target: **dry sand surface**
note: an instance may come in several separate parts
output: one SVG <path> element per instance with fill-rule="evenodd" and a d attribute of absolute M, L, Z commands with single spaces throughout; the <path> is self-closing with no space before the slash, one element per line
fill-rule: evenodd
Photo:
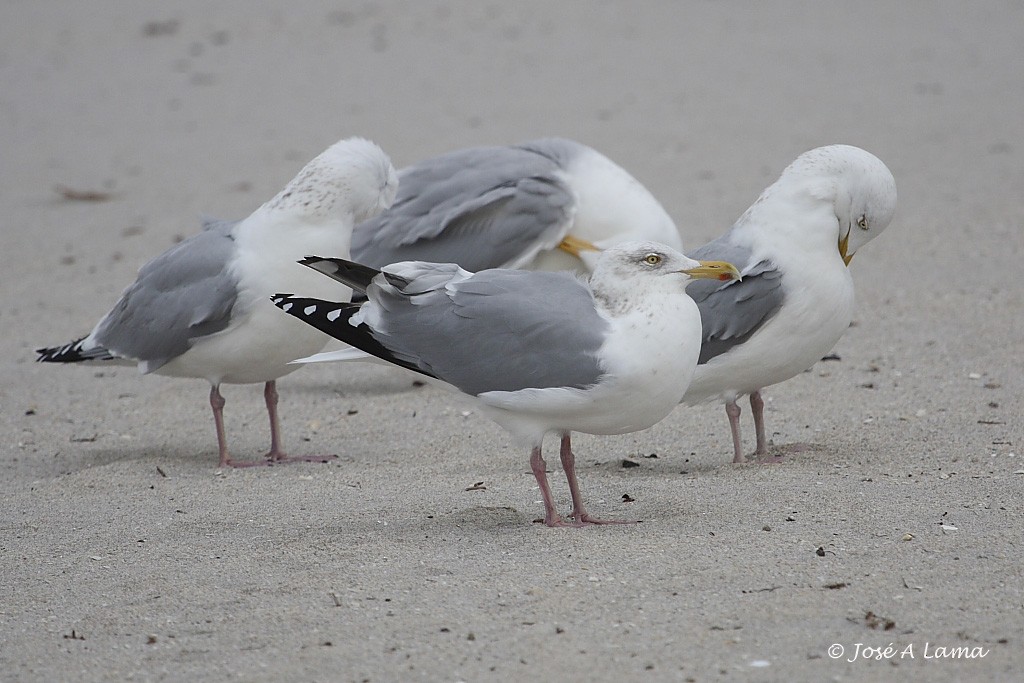
<path fill-rule="evenodd" d="M 0 12 L 0 283 L 0 387 L 2 531 L 0 538 L 0 679 L 31 681 L 171 680 L 448 681 L 466 680 L 750 681 L 1021 680 L 1024 676 L 1022 280 L 1024 193 L 1024 5 L 1014 2 L 711 3 L 545 2 L 6 2 Z M 722 232 L 795 156 L 817 145 L 842 142 L 865 147 L 890 165 L 901 193 L 896 220 L 851 264 L 859 295 L 856 321 L 828 361 L 767 392 L 769 429 L 776 444 L 810 443 L 778 465 L 732 465 L 728 427 L 721 405 L 679 410 L 649 431 L 615 438 L 578 437 L 579 473 L 593 513 L 644 520 L 635 526 L 562 530 L 531 523 L 543 512 L 526 457 L 502 430 L 444 391 L 414 386 L 411 375 L 374 365 L 306 369 L 280 381 L 286 442 L 295 453 L 337 452 L 334 463 L 218 472 L 205 382 L 139 376 L 135 369 L 43 366 L 34 362 L 34 347 L 66 341 L 91 329 L 142 263 L 198 229 L 200 215 L 246 216 L 327 145 L 353 133 L 373 138 L 401 165 L 458 147 L 562 135 L 593 145 L 630 170 L 662 200 L 692 248 Z M 259 386 L 227 386 L 229 443 L 240 457 L 264 452 L 268 438 Z M 850 663 L 859 645 L 893 651 Z M 555 494 L 567 510 L 565 480 L 554 472 Z"/>

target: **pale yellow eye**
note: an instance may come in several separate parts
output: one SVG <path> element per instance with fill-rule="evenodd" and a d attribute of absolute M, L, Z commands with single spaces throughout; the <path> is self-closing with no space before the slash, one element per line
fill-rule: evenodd
<path fill-rule="evenodd" d="M 868 230 L 868 223 L 865 215 L 861 215 L 857 221 L 857 225 L 863 230 Z"/>
<path fill-rule="evenodd" d="M 644 257 L 643 261 L 647 264 L 653 266 L 660 264 L 662 261 L 661 255 L 654 253 L 650 253 Z"/>

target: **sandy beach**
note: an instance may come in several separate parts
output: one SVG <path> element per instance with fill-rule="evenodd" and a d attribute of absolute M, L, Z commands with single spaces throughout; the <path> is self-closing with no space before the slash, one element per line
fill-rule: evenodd
<path fill-rule="evenodd" d="M 1024 278 L 1024 6 L 1012 2 L 714 3 L 539 2 L 223 2 L 133 3 L 9 2 L 0 13 L 0 284 L 0 496 L 4 497 L 0 557 L 0 679 L 14 681 L 1012 681 L 1024 678 Z M 352 134 L 376 140 L 399 167 L 451 149 L 561 135 L 592 145 L 629 170 L 663 202 L 690 248 L 721 234 L 800 152 L 833 142 L 862 146 L 890 166 L 900 194 L 896 219 L 850 264 L 857 287 L 857 318 L 828 361 L 766 391 L 768 432 L 777 448 L 809 443 L 777 465 L 732 465 L 729 426 L 721 404 L 679 409 L 650 430 L 622 437 L 575 437 L 580 482 L 595 515 L 643 520 L 632 526 L 553 530 L 532 522 L 544 512 L 525 452 L 470 405 L 399 370 L 365 363 L 303 370 L 279 381 L 286 446 L 296 454 L 337 453 L 333 463 L 220 471 L 205 382 L 140 375 L 133 367 L 64 367 L 34 363 L 34 349 L 86 335 L 143 263 L 199 229 L 202 216 L 246 217 L 329 144 Z M 229 444 L 243 458 L 264 453 L 269 440 L 260 385 L 223 386 Z M 568 509 L 565 480 L 552 464 L 554 495 Z M 745 410 L 743 433 L 751 449 L 754 431 Z"/>

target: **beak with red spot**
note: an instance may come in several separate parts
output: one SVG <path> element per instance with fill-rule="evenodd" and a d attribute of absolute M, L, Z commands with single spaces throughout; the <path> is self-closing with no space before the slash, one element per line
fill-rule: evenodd
<path fill-rule="evenodd" d="M 728 262 L 720 261 L 697 261 L 700 265 L 694 268 L 681 270 L 680 272 L 684 273 L 695 279 L 714 279 L 722 281 L 737 280 L 741 279 L 740 273 L 734 265 Z"/>

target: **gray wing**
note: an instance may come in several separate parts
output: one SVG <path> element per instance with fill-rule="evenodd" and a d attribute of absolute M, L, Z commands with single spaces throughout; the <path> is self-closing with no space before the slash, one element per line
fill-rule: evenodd
<path fill-rule="evenodd" d="M 596 312 L 591 291 L 571 274 L 500 270 L 484 271 L 468 277 L 464 272 L 440 283 L 442 273 L 435 267 L 418 276 L 407 272 L 384 274 L 394 289 L 372 287 L 369 293 L 371 304 L 387 311 L 372 328 L 372 336 L 394 355 L 472 395 L 493 391 L 514 391 L 526 388 L 572 387 L 581 389 L 596 384 L 603 373 L 598 357 L 609 323 Z M 424 287 L 423 278 L 432 282 Z"/>
<path fill-rule="evenodd" d="M 205 222 L 203 231 L 187 239 L 141 267 L 136 281 L 125 290 L 121 298 L 97 326 L 92 336 L 96 342 L 119 356 L 145 362 L 145 372 L 151 372 L 190 348 L 196 339 L 225 329 L 229 324 L 231 312 L 237 297 L 237 282 L 227 269 L 235 248 L 231 230 L 233 222 Z"/>
<path fill-rule="evenodd" d="M 741 273 L 743 279 L 723 283 L 707 279 L 692 281 L 687 288 L 687 292 L 697 304 L 701 315 L 703 332 L 701 349 L 698 364 L 703 364 L 743 343 L 775 315 L 783 303 L 782 273 L 772 261 L 763 260 L 753 264 L 750 249 L 731 242 L 729 233 L 688 254 L 691 258 L 701 260 L 723 260 L 734 264 Z"/>
<path fill-rule="evenodd" d="M 569 229 L 576 198 L 560 177 L 561 163 L 577 143 L 558 140 L 532 142 L 530 147 L 480 147 L 455 151 L 406 168 L 399 173 L 399 191 L 392 208 L 354 228 L 351 254 L 355 261 L 375 268 L 402 261 L 453 262 L 472 272 L 490 268 L 516 267 L 538 247 L 554 248 Z"/>
<path fill-rule="evenodd" d="M 204 231 L 208 230 L 225 232 L 230 232 L 241 220 L 226 220 L 207 215 L 201 217 L 201 227 Z"/>

